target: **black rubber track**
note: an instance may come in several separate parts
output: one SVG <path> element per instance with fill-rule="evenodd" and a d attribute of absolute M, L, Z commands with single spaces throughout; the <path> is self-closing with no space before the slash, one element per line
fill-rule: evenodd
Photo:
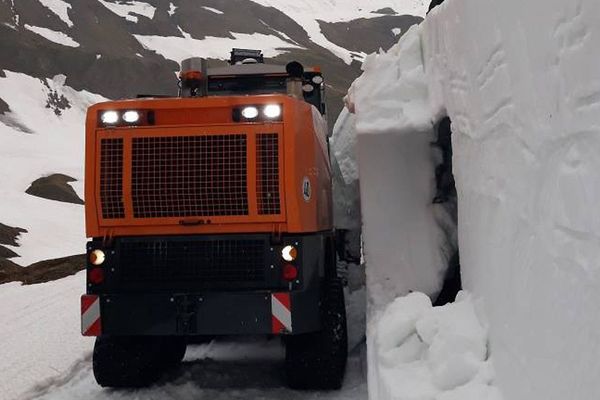
<path fill-rule="evenodd" d="M 93 373 L 98 384 L 104 387 L 125 388 L 136 388 L 149 386 L 158 380 L 164 372 L 178 364 L 184 357 L 186 346 L 184 338 L 172 337 L 132 336 L 101 336 L 96 339 L 93 355 Z"/>
<path fill-rule="evenodd" d="M 347 358 L 347 332 L 345 306 L 343 288 L 341 280 L 337 278 L 331 278 L 325 287 L 321 304 L 321 309 L 323 329 L 318 332 L 288 337 L 286 341 L 286 360 L 285 364 L 287 381 L 289 386 L 294 389 L 311 390 L 335 390 L 341 387 L 344 376 Z"/>

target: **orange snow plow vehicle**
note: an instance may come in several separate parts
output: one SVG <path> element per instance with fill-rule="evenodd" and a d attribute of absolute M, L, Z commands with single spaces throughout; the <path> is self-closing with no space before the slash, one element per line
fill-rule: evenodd
<path fill-rule="evenodd" d="M 294 388 L 336 389 L 342 384 L 347 354 L 346 321 L 342 286 L 337 276 L 334 232 L 332 218 L 332 184 L 322 75 L 318 68 L 304 68 L 297 61 L 284 66 L 264 64 L 261 51 L 233 49 L 229 66 L 208 69 L 206 60 L 192 57 L 181 64 L 179 97 L 149 97 L 96 104 L 88 109 L 86 127 L 85 211 L 87 237 L 87 289 L 81 300 L 82 335 L 97 336 L 93 357 L 93 371 L 98 384 L 109 387 L 139 387 L 151 384 L 168 368 L 182 361 L 188 340 L 203 336 L 226 335 L 280 335 L 286 347 L 285 366 L 289 385 Z"/>

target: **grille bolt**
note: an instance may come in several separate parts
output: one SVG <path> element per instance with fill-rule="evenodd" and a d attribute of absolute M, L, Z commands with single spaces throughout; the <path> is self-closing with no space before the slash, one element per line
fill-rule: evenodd
<path fill-rule="evenodd" d="M 114 255 L 115 253 L 114 249 L 113 251 L 112 249 L 111 254 Z"/>
<path fill-rule="evenodd" d="M 295 245 L 298 246 L 299 244 L 299 242 L 295 242 Z"/>
<path fill-rule="evenodd" d="M 270 268 L 273 269 L 274 269 L 274 265 L 270 265 Z"/>
<path fill-rule="evenodd" d="M 197 300 L 199 300 L 199 302 L 203 302 L 203 298 L 201 297 Z"/>
<path fill-rule="evenodd" d="M 110 272 L 115 272 L 115 269 L 113 268 L 109 269 L 112 271 Z"/>
<path fill-rule="evenodd" d="M 110 298 L 107 298 L 106 301 L 106 303 L 110 303 L 111 302 Z"/>
<path fill-rule="evenodd" d="M 170 299 L 170 302 L 174 302 L 174 298 L 172 296 Z"/>
<path fill-rule="evenodd" d="M 273 248 L 271 246 L 270 251 L 273 252 Z"/>
<path fill-rule="evenodd" d="M 295 281 L 296 284 L 300 284 L 300 281 L 298 280 Z"/>

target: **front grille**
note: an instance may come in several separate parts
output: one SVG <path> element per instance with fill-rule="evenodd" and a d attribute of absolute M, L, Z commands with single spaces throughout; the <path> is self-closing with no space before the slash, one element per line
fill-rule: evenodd
<path fill-rule="evenodd" d="M 257 134 L 257 182 L 258 212 L 262 215 L 267 215 L 280 214 L 279 177 L 279 161 L 278 134 Z"/>
<path fill-rule="evenodd" d="M 125 217 L 124 213 L 122 177 L 123 171 L 123 139 L 102 139 L 100 143 L 100 196 L 102 215 L 103 219 L 116 219 Z"/>
<path fill-rule="evenodd" d="M 248 215 L 247 182 L 246 136 L 241 134 L 227 135 L 155 137 L 134 138 L 132 146 L 132 191 L 134 218 L 165 217 L 208 216 Z"/>
<path fill-rule="evenodd" d="M 121 277 L 124 282 L 145 283 L 152 282 L 161 283 L 178 282 L 188 284 L 196 284 L 196 287 L 213 287 L 222 284 L 231 284 L 240 283 L 245 285 L 264 283 L 266 279 L 265 272 L 265 240 L 238 240 L 228 239 L 224 240 L 156 240 L 122 241 L 119 246 Z"/>

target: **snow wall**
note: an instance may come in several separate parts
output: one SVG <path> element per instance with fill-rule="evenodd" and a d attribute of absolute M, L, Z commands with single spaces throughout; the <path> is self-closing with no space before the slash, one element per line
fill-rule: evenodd
<path fill-rule="evenodd" d="M 463 286 L 473 294 L 487 320 L 491 356 L 495 371 L 495 383 L 509 400 L 558 399 L 593 399 L 600 393 L 600 374 L 597 305 L 600 301 L 600 210 L 596 203 L 600 196 L 600 33 L 600 3 L 596 0 L 503 0 L 448 0 L 432 11 L 421 26 L 408 33 L 386 54 L 372 55 L 365 61 L 365 72 L 348 95 L 356 116 L 364 234 L 370 301 L 382 291 L 402 294 L 417 270 L 421 279 L 408 285 L 427 292 L 439 285 L 439 266 L 425 262 L 422 254 L 389 273 L 393 260 L 405 260 L 410 251 L 397 240 L 414 240 L 418 249 L 426 239 L 437 237 L 433 227 L 412 234 L 410 222 L 426 223 L 431 217 L 414 209 L 406 216 L 404 194 L 399 185 L 406 173 L 397 167 L 419 169 L 428 167 L 411 161 L 416 155 L 407 151 L 401 142 L 447 115 L 452 119 L 454 157 L 453 167 L 458 193 L 458 226 Z M 377 277 L 384 276 L 385 288 L 378 286 Z M 389 138 L 389 130 L 404 138 Z M 426 88 L 419 84 L 421 70 Z"/>

